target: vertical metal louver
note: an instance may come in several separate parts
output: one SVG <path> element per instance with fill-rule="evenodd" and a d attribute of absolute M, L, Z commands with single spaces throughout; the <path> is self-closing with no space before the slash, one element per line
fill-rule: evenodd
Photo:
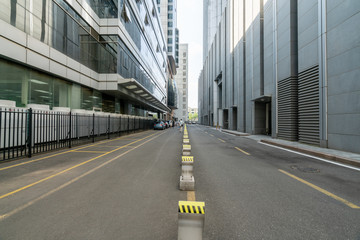
<path fill-rule="evenodd" d="M 292 141 L 298 141 L 298 94 L 297 77 L 290 77 L 285 79 L 278 82 L 278 137 L 284 139 Z"/>
<path fill-rule="evenodd" d="M 298 95 L 299 111 L 299 142 L 319 145 L 319 81 L 319 66 L 316 66 L 299 73 L 299 91 Z"/>

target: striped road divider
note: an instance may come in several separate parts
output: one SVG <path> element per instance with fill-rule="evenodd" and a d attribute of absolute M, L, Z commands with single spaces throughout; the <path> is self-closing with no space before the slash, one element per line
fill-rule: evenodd
<path fill-rule="evenodd" d="M 185 144 L 183 144 L 182 155 L 185 156 L 190 156 L 191 154 L 191 145 Z"/>
<path fill-rule="evenodd" d="M 202 240 L 204 230 L 205 216 L 205 202 L 193 201 L 179 201 L 178 206 L 178 240 Z"/>
<path fill-rule="evenodd" d="M 187 191 L 194 191 L 195 189 L 195 182 L 193 174 L 193 172 L 194 166 L 193 168 L 194 157 L 192 156 L 182 156 L 182 164 L 181 169 L 182 167 L 182 173 L 180 177 L 180 190 Z"/>

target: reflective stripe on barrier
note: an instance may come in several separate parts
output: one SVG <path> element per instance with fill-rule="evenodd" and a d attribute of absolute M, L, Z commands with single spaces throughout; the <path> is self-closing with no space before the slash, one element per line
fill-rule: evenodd
<path fill-rule="evenodd" d="M 194 160 L 193 156 L 182 156 L 182 162 L 193 162 Z"/>
<path fill-rule="evenodd" d="M 201 214 L 205 214 L 205 202 L 191 201 L 179 201 L 179 205 L 178 203 L 179 209 L 177 210 L 181 213 Z"/>

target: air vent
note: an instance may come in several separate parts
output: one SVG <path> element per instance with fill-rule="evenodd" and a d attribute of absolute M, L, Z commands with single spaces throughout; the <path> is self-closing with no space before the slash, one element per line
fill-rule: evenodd
<path fill-rule="evenodd" d="M 320 141 L 319 136 L 319 69 L 318 65 L 299 73 L 299 91 L 298 95 L 299 113 L 299 142 L 318 145 Z"/>
<path fill-rule="evenodd" d="M 278 82 L 278 137 L 287 140 L 294 141 L 298 141 L 298 110 L 297 77 L 289 77 L 289 78 L 282 80 Z"/>

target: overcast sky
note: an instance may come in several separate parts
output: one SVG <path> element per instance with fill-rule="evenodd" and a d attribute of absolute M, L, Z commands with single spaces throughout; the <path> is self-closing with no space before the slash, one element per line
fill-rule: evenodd
<path fill-rule="evenodd" d="M 202 38 L 203 30 L 202 26 L 203 22 L 203 0 L 177 0 L 177 26 L 179 30 L 179 39 L 180 43 L 189 43 L 189 64 L 188 62 L 189 70 L 188 79 L 189 83 L 188 92 L 189 97 L 188 106 L 198 108 L 198 79 L 202 66 L 203 36 Z"/>

